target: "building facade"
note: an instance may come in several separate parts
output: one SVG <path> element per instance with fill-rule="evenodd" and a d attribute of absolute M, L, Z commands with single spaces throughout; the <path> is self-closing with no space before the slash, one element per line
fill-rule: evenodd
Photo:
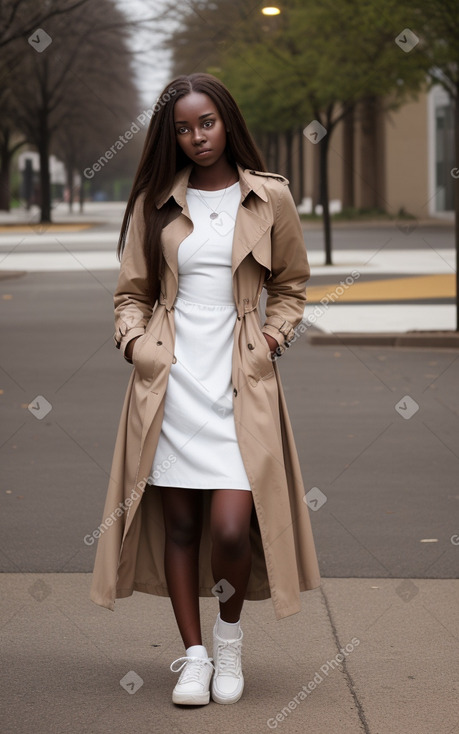
<path fill-rule="evenodd" d="M 416 100 L 409 101 L 396 110 L 389 110 L 377 99 L 369 99 L 357 104 L 351 115 L 342 120 L 333 131 L 329 143 L 329 161 L 328 165 L 329 191 L 333 211 L 344 209 L 382 210 L 392 215 L 406 214 L 422 219 L 433 217 L 453 219 L 454 197 L 454 180 L 452 172 L 456 170 L 454 156 L 454 113 L 452 100 L 440 85 L 419 94 Z M 312 144 L 299 129 L 287 141 L 284 135 L 277 146 L 264 140 L 262 145 L 269 169 L 280 172 L 289 178 L 295 199 L 302 212 L 320 211 L 319 144 Z"/>

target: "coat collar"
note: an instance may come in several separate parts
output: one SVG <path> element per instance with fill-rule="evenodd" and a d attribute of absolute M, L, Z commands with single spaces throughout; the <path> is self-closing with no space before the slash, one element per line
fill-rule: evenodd
<path fill-rule="evenodd" d="M 265 203 L 270 200 L 263 185 L 266 180 L 264 176 L 238 166 L 239 180 L 241 191 L 241 198 L 235 224 L 232 253 L 232 271 L 233 277 L 244 259 L 251 251 L 256 260 L 270 271 L 271 265 L 271 247 L 269 241 L 262 246 L 258 246 L 264 235 L 270 228 L 272 222 L 259 214 L 250 206 L 244 206 L 244 201 L 251 192 Z M 193 227 L 186 199 L 188 181 L 192 168 L 192 164 L 177 174 L 173 185 L 169 192 L 155 204 L 159 208 L 172 197 L 181 209 L 181 215 L 173 218 L 162 230 L 162 241 L 164 257 L 176 281 L 173 290 L 168 292 L 168 297 L 172 304 L 176 294 L 178 285 L 178 249 L 182 241 L 193 231 Z M 237 287 L 234 293 L 236 304 L 246 295 L 240 293 Z"/>
<path fill-rule="evenodd" d="M 186 196 L 188 181 L 193 167 L 191 163 L 176 174 L 172 188 L 157 201 L 156 205 L 159 210 L 172 196 L 182 209 L 186 207 Z M 254 192 L 259 198 L 266 202 L 268 201 L 268 197 L 264 189 L 264 177 L 261 177 L 253 171 L 248 169 L 244 169 L 238 164 L 237 166 L 241 191 L 242 201 L 244 201 L 250 192 Z"/>

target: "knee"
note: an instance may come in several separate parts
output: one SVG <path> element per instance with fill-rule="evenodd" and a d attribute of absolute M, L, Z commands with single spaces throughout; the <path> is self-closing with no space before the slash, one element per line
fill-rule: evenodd
<path fill-rule="evenodd" d="M 167 540 L 177 546 L 186 547 L 193 545 L 200 540 L 200 523 L 196 522 L 191 518 L 182 518 L 179 520 L 169 524 L 166 528 L 166 534 Z"/>
<path fill-rule="evenodd" d="M 212 542 L 218 546 L 219 550 L 232 557 L 236 559 L 246 552 L 249 542 L 249 534 L 246 530 L 230 524 L 219 525 L 212 530 Z"/>

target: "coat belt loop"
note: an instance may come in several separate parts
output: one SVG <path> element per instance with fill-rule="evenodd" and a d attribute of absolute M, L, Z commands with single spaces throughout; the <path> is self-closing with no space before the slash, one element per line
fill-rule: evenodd
<path fill-rule="evenodd" d="M 168 303 L 166 299 L 163 298 L 159 300 L 159 304 L 165 307 L 168 312 L 169 312 L 172 310 L 172 306 L 169 304 Z"/>
<path fill-rule="evenodd" d="M 255 307 L 251 302 L 249 298 L 244 298 L 243 301 L 244 307 L 243 305 L 244 314 L 248 313 L 256 309 L 256 305 Z"/>

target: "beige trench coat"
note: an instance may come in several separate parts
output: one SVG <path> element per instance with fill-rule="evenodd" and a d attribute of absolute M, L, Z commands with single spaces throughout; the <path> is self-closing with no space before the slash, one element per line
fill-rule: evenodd
<path fill-rule="evenodd" d="M 252 488 L 254 507 L 251 530 L 252 569 L 245 598 L 252 600 L 271 598 L 277 620 L 300 611 L 300 591 L 314 589 L 321 582 L 296 448 L 276 362 L 269 358 L 269 349 L 262 332 L 272 335 L 282 346 L 294 337 L 294 327 L 301 321 L 306 298 L 305 287 L 309 269 L 300 221 L 285 178 L 239 168 L 241 199 L 235 225 L 232 259 L 233 291 L 237 308 L 232 363 L 233 403 L 236 432 L 244 465 Z M 177 252 L 180 244 L 193 228 L 186 202 L 186 187 L 191 170 L 190 166 L 178 173 L 170 193 L 177 204 L 161 236 L 165 263 L 159 302 L 152 311 L 147 295 L 147 276 L 142 244 L 144 225 L 141 196 L 137 201 L 127 237 L 115 297 L 116 344 L 124 351 L 129 340 L 140 335 L 132 354 L 133 366 L 119 425 L 102 523 L 93 535 L 98 541 L 91 591 L 92 601 L 113 610 L 115 599 L 130 596 L 134 590 L 162 596 L 169 596 L 163 567 L 164 529 L 159 489 L 146 484 L 154 459 L 164 411 L 164 401 L 170 368 L 175 359 L 174 303 L 178 286 Z M 200 596 L 210 596 L 214 582 L 210 568 L 209 492 L 204 492 L 204 517 L 200 556 Z M 267 288 L 266 321 L 261 326 L 258 308 L 263 286 Z M 160 208 L 169 197 L 157 203 Z"/>

